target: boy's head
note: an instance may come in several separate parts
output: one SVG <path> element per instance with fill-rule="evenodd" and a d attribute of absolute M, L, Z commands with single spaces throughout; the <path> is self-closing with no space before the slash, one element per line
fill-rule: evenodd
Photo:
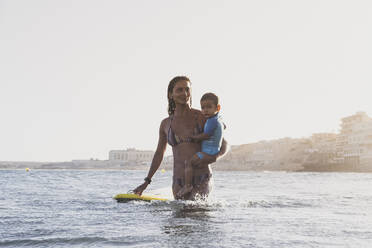
<path fill-rule="evenodd" d="M 219 100 L 218 96 L 213 93 L 207 93 L 203 95 L 200 101 L 203 115 L 207 118 L 209 118 L 213 116 L 219 112 L 221 107 L 220 108 Z"/>

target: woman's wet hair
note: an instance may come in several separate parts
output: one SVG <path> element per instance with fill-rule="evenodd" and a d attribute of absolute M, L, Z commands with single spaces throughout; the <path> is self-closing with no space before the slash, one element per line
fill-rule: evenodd
<path fill-rule="evenodd" d="M 210 93 L 206 93 L 202 96 L 200 101 L 210 100 L 217 106 L 219 103 L 219 99 L 217 95 L 213 93 L 208 92 Z"/>
<path fill-rule="evenodd" d="M 189 78 L 185 76 L 175 76 L 169 83 L 167 92 L 168 104 L 168 114 L 170 115 L 174 114 L 174 113 L 176 106 L 175 102 L 174 101 L 170 96 L 173 91 L 174 88 L 177 82 L 182 81 L 186 81 L 190 83 L 191 86 L 191 82 Z M 190 95 L 190 106 L 192 101 Z"/>

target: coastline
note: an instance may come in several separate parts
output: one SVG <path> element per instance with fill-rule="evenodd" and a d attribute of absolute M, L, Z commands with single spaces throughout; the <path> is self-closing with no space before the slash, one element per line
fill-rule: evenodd
<path fill-rule="evenodd" d="M 260 172 L 264 171 L 281 172 L 322 172 L 329 173 L 334 172 L 357 173 L 372 173 L 372 169 L 369 167 L 359 167 L 341 164 L 310 164 L 290 163 L 282 165 L 275 164 L 269 165 L 252 164 L 240 163 L 236 161 L 219 161 L 211 165 L 213 171 L 245 171 Z M 137 164 L 133 163 L 127 164 L 119 164 L 108 161 L 100 161 L 94 160 L 96 161 L 73 162 L 75 161 L 67 162 L 54 162 L 50 163 L 40 162 L 0 162 L 0 171 L 9 170 L 67 170 L 98 171 L 105 170 L 109 171 L 142 170 L 147 171 L 149 168 L 149 164 Z M 172 171 L 174 165 L 170 163 L 162 163 L 158 170 Z"/>

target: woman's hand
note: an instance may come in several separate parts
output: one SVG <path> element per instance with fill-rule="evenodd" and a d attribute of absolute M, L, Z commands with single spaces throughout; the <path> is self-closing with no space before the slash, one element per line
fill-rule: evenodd
<path fill-rule="evenodd" d="M 217 161 L 217 159 L 221 158 L 227 153 L 229 149 L 227 141 L 224 138 L 222 141 L 222 144 L 219 152 L 215 155 L 210 155 L 203 152 L 203 159 L 201 159 L 193 161 L 193 163 L 196 168 L 200 168 L 209 164 L 211 164 Z"/>
<path fill-rule="evenodd" d="M 203 152 L 203 159 L 200 159 L 197 155 L 195 158 L 193 157 L 192 163 L 195 168 L 202 168 L 203 166 L 207 166 L 212 163 L 216 162 L 217 155 L 210 155 Z"/>
<path fill-rule="evenodd" d="M 143 191 L 147 188 L 148 183 L 146 182 L 144 182 L 144 183 L 140 185 L 132 191 L 134 192 L 134 193 L 138 195 L 142 195 Z"/>

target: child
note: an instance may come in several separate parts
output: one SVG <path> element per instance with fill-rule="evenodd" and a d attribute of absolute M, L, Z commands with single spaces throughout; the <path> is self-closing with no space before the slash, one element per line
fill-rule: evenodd
<path fill-rule="evenodd" d="M 188 193 L 192 191 L 193 187 L 192 182 L 193 171 L 193 167 L 199 159 L 202 165 L 203 163 L 204 154 L 215 155 L 220 151 L 223 135 L 223 130 L 225 126 L 221 119 L 219 115 L 220 108 L 219 99 L 215 94 L 211 93 L 205 93 L 200 100 L 202 113 L 206 118 L 208 118 L 204 126 L 204 131 L 202 134 L 191 136 L 193 137 L 188 138 L 194 141 L 202 141 L 201 146 L 201 152 L 196 153 L 191 159 L 185 162 L 185 184 L 180 190 L 177 194 L 178 197 L 182 197 Z"/>

